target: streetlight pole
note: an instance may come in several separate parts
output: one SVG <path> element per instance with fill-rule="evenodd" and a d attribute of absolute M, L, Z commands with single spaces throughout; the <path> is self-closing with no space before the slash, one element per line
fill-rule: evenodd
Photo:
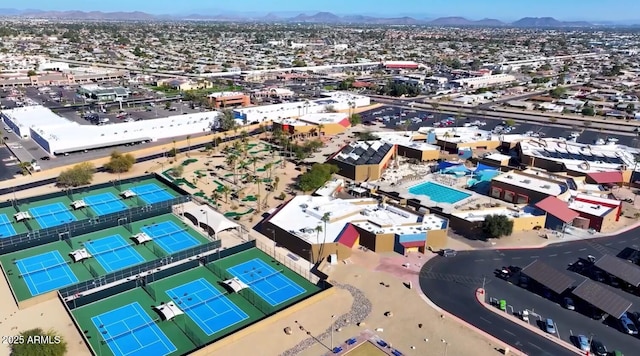
<path fill-rule="evenodd" d="M 442 339 L 441 342 L 445 344 L 444 356 L 447 356 L 449 343 L 444 339 Z"/>

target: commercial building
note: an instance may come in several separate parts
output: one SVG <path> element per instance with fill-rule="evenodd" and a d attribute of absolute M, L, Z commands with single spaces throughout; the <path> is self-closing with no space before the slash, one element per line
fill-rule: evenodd
<path fill-rule="evenodd" d="M 501 145 L 501 137 L 489 131 L 481 130 L 476 127 L 470 127 L 438 127 L 436 128 L 422 127 L 417 131 L 424 135 L 427 143 L 436 145 L 442 148 L 442 150 L 454 153 L 458 153 L 462 150 L 490 150 L 495 149 Z"/>
<path fill-rule="evenodd" d="M 428 247 L 435 250 L 446 246 L 448 221 L 441 217 L 430 214 L 420 214 L 403 208 L 382 203 L 375 199 L 338 199 L 322 196 L 296 196 L 278 209 L 263 223 L 262 231 L 264 235 L 273 239 L 280 245 L 303 257 L 315 262 L 333 255 L 339 260 L 348 259 L 353 248 L 361 246 L 376 252 L 397 252 L 403 254 L 409 251 L 417 251 L 424 252 Z"/>
<path fill-rule="evenodd" d="M 26 139 L 31 138 L 50 154 L 54 155 L 115 146 L 131 143 L 154 141 L 165 138 L 196 134 L 212 130 L 215 126 L 219 113 L 215 111 L 174 116 L 143 121 L 125 122 L 115 124 L 98 126 L 94 125 L 82 125 L 62 117 L 42 106 L 28 106 L 25 107 L 1 111 L 0 115 L 5 124 L 21 137 Z"/>
<path fill-rule="evenodd" d="M 129 89 L 122 87 L 104 87 L 99 85 L 93 84 L 89 84 L 87 85 L 82 85 L 77 89 L 77 93 L 89 99 L 96 100 L 102 102 L 121 100 L 128 98 L 131 93 Z"/>
<path fill-rule="evenodd" d="M 564 231 L 566 226 L 572 226 L 584 229 L 591 229 L 595 231 L 600 231 L 613 228 L 622 214 L 620 201 L 596 196 L 578 193 L 570 196 L 567 201 L 551 196 L 537 203 L 535 207 L 547 212 L 547 219 L 545 223 L 545 227 L 553 230 Z"/>
<path fill-rule="evenodd" d="M 125 70 L 119 70 L 91 67 L 76 67 L 70 68 L 67 63 L 53 62 L 40 62 L 36 75 L 29 76 L 28 73 L 32 68 L 0 73 L 0 88 L 20 87 L 29 86 L 43 86 L 56 85 L 63 86 L 87 83 L 121 80 L 129 78 L 129 72 Z"/>
<path fill-rule="evenodd" d="M 291 90 L 285 88 L 269 87 L 253 92 L 251 95 L 257 98 L 269 98 L 288 99 L 292 97 L 295 93 Z"/>
<path fill-rule="evenodd" d="M 369 181 L 374 181 L 380 179 L 384 170 L 388 167 L 396 151 L 394 145 L 381 141 L 356 141 L 345 146 L 338 152 L 331 157 L 327 162 L 336 165 L 339 169 L 339 174 L 349 179 L 360 182 Z"/>
<path fill-rule="evenodd" d="M 210 104 L 216 109 L 228 107 L 234 107 L 239 106 L 243 107 L 251 105 L 250 96 L 240 92 L 217 92 L 208 95 L 208 99 Z"/>
<path fill-rule="evenodd" d="M 346 111 L 352 109 L 370 105 L 370 98 L 365 96 L 357 95 L 345 92 L 328 92 L 322 94 L 325 98 L 320 99 L 269 105 L 234 109 L 234 115 L 239 124 L 243 125 L 288 118 L 299 117 L 306 114 L 311 114 L 324 113 L 338 111 Z"/>
<path fill-rule="evenodd" d="M 475 77 L 464 78 L 452 80 L 451 83 L 462 88 L 475 89 L 483 88 L 502 85 L 512 83 L 516 81 L 516 79 L 513 75 L 505 74 L 497 74 L 495 75 L 487 75 Z"/>
<path fill-rule="evenodd" d="M 329 136 L 341 133 L 351 126 L 347 113 L 320 113 L 316 114 L 306 114 L 296 118 L 280 118 L 272 120 L 274 129 L 279 129 L 287 133 L 294 135 L 325 135 Z"/>

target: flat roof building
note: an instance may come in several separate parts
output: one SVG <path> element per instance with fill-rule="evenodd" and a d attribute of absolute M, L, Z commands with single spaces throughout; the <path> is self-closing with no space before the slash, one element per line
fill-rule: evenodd
<path fill-rule="evenodd" d="M 343 132 L 351 126 L 347 113 L 318 113 L 316 114 L 306 114 L 296 118 L 279 118 L 273 120 L 274 129 L 279 129 L 284 132 L 291 134 L 335 135 Z"/>
<path fill-rule="evenodd" d="M 209 103 L 213 105 L 216 109 L 228 107 L 234 107 L 238 106 L 245 107 L 251 105 L 250 96 L 244 93 L 240 92 L 217 92 L 208 95 Z"/>
<path fill-rule="evenodd" d="M 494 198 L 499 199 L 516 204 L 534 204 L 550 196 L 560 197 L 569 194 L 569 183 L 565 180 L 563 181 L 545 173 L 532 171 L 511 171 L 499 175 L 491 179 L 490 196 Z"/>
<path fill-rule="evenodd" d="M 131 143 L 154 141 L 161 139 L 207 132 L 213 129 L 220 113 L 214 111 L 173 116 L 142 121 L 126 122 L 101 126 L 91 125 L 82 125 L 59 116 L 43 106 L 28 106 L 25 107 L 2 111 L 1 115 L 4 122 L 23 138 L 31 138 L 50 154 L 54 155 L 115 146 Z"/>
<path fill-rule="evenodd" d="M 349 257 L 353 248 L 357 246 L 364 246 L 375 252 L 395 252 L 404 253 L 411 249 L 424 252 L 428 245 L 436 248 L 443 247 L 446 243 L 447 220 L 432 214 L 422 214 L 380 202 L 373 198 L 357 199 L 338 199 L 326 196 L 297 196 L 278 209 L 264 223 L 264 235 L 273 237 L 280 244 L 297 254 L 315 262 L 334 254 L 341 260 Z"/>

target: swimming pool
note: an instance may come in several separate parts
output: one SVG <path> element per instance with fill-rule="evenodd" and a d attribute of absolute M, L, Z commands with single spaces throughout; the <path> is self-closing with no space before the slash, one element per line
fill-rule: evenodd
<path fill-rule="evenodd" d="M 409 193 L 417 195 L 423 195 L 429 197 L 433 201 L 439 203 L 447 203 L 452 204 L 467 198 L 472 195 L 443 185 L 432 182 L 426 182 L 409 188 Z"/>

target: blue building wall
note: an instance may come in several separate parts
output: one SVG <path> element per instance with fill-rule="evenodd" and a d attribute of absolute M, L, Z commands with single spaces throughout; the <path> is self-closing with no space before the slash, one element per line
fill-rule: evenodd
<path fill-rule="evenodd" d="M 29 130 L 31 131 L 31 138 L 47 152 L 51 153 L 49 154 L 54 154 L 54 152 L 51 152 L 50 146 L 47 140 L 43 138 L 43 137 L 33 130 Z"/>
<path fill-rule="evenodd" d="M 545 228 L 553 230 L 561 230 L 563 227 L 563 222 L 559 219 L 552 215 L 548 214 L 545 223 Z"/>
<path fill-rule="evenodd" d="M 24 136 L 22 132 L 20 132 L 20 128 L 8 117 L 4 115 L 1 115 L 3 123 L 14 131 L 18 136 L 22 137 Z"/>
<path fill-rule="evenodd" d="M 427 235 L 423 232 L 415 234 L 396 235 L 397 237 L 397 241 L 400 243 L 410 242 L 419 241 L 424 241 Z"/>

